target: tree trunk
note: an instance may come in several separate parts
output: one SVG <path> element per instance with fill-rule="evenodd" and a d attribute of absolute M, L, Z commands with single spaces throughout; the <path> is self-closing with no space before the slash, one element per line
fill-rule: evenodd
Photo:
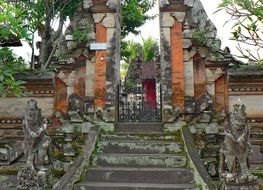
<path fill-rule="evenodd" d="M 40 47 L 39 60 L 41 67 L 42 68 L 45 64 L 48 59 L 49 55 L 52 50 L 51 34 L 52 30 L 51 25 L 51 18 L 49 17 L 47 17 L 45 21 L 45 30 L 43 31 L 41 44 Z"/>

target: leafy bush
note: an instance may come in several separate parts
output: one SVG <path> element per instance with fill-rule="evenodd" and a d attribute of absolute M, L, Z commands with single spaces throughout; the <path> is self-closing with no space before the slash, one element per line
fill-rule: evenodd
<path fill-rule="evenodd" d="M 26 65 L 24 61 L 21 57 L 17 58 L 10 49 L 6 48 L 0 48 L 0 97 L 13 96 L 22 96 L 26 95 L 25 91 L 25 87 L 21 86 L 26 83 L 25 82 L 20 80 L 16 80 L 14 77 L 15 74 L 26 69 Z"/>

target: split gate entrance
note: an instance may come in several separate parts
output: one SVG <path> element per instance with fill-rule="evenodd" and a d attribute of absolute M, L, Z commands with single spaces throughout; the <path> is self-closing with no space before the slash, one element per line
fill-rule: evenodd
<path fill-rule="evenodd" d="M 118 118 L 119 122 L 160 122 L 162 119 L 162 108 L 161 86 L 158 82 L 157 84 L 155 79 L 145 79 L 138 82 L 134 83 L 127 81 L 119 84 L 118 93 Z"/>

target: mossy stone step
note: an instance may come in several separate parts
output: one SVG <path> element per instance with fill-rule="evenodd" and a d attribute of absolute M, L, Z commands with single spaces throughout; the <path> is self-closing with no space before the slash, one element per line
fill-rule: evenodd
<path fill-rule="evenodd" d="M 76 190 L 189 190 L 196 189 L 196 185 L 194 184 L 167 184 L 147 183 L 119 183 L 101 182 L 83 182 L 76 185 Z"/>
<path fill-rule="evenodd" d="M 117 123 L 115 126 L 115 132 L 136 133 L 134 132 L 139 133 L 145 134 L 150 133 L 159 133 L 163 131 L 163 123 L 159 122 L 127 122 L 125 123 Z"/>
<path fill-rule="evenodd" d="M 100 166 L 121 167 L 164 167 L 168 168 L 185 167 L 187 164 L 187 160 L 186 156 L 182 156 L 170 154 L 100 154 L 95 157 L 93 161 L 93 165 L 96 166 Z"/>
<path fill-rule="evenodd" d="M 182 142 L 182 140 L 181 133 L 179 132 L 176 134 L 165 134 L 161 133 L 147 134 L 126 134 L 122 133 L 110 134 L 104 134 L 101 136 L 102 140 L 107 141 L 145 141 L 164 141 L 171 142 L 173 141 Z"/>
<path fill-rule="evenodd" d="M 190 183 L 190 184 L 194 183 L 193 176 L 190 169 L 184 168 L 139 168 L 119 167 L 94 167 L 96 168 L 91 168 L 87 171 L 85 176 L 86 178 L 85 182 L 103 182 L 138 183 L 154 183 L 158 182 L 160 184 L 181 184 Z"/>
<path fill-rule="evenodd" d="M 172 142 L 152 141 L 103 141 L 98 144 L 98 146 L 102 148 L 102 152 L 108 154 L 108 153 L 121 154 L 170 154 L 179 153 L 183 151 L 184 149 L 183 144 L 179 142 Z"/>

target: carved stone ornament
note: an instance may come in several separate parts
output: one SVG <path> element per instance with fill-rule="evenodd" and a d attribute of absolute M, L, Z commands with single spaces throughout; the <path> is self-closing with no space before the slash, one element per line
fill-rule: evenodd
<path fill-rule="evenodd" d="M 165 105 L 163 109 L 163 121 L 166 122 L 173 122 L 179 120 L 182 116 L 183 112 L 180 106 L 178 104 L 175 108 L 171 107 L 173 106 Z"/>
<path fill-rule="evenodd" d="M 83 122 L 84 120 L 85 109 L 85 105 L 83 100 L 79 95 L 75 94 L 71 94 L 68 100 L 68 114 L 72 122 Z"/>
<path fill-rule="evenodd" d="M 160 7 L 164 7 L 169 5 L 169 1 L 167 0 L 160 0 Z"/>
<path fill-rule="evenodd" d="M 249 170 L 250 162 L 250 156 L 252 149 L 250 142 L 250 131 L 248 123 L 246 119 L 246 114 L 245 109 L 247 108 L 243 105 L 237 104 L 234 107 L 234 111 L 230 114 L 229 123 L 225 130 L 225 138 L 220 151 L 220 161 L 221 159 L 220 168 L 220 175 L 224 182 L 227 189 L 237 189 L 233 187 L 233 186 L 244 189 L 251 189 L 246 187 L 257 184 L 256 177 L 251 174 Z"/>
<path fill-rule="evenodd" d="M 50 169 L 44 165 L 45 163 L 45 158 L 49 156 L 51 140 L 45 133 L 47 126 L 47 119 L 43 116 L 40 108 L 38 108 L 37 101 L 32 99 L 27 102 L 27 108 L 26 108 L 22 125 L 25 136 L 24 140 L 22 144 L 22 148 L 26 157 L 26 163 L 24 167 L 18 172 L 18 189 L 28 189 L 32 190 L 37 189 L 45 189 L 49 187 L 51 182 L 52 177 Z"/>

